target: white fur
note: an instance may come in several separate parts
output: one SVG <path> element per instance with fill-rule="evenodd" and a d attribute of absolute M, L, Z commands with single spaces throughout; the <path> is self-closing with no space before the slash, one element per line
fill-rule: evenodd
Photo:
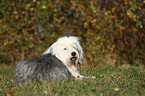
<path fill-rule="evenodd" d="M 81 39 L 78 37 L 71 36 L 69 37 L 65 36 L 63 37 L 62 37 L 58 39 L 57 40 L 57 41 L 50 46 L 43 54 L 47 54 L 50 53 L 57 56 L 59 53 L 60 55 L 60 51 L 62 51 L 58 48 L 63 47 L 66 48 L 64 47 L 69 47 L 74 49 L 78 51 L 79 55 L 79 62 L 81 65 L 83 56 L 83 51 L 79 41 Z M 59 56 L 57 57 L 61 60 L 59 57 Z"/>
<path fill-rule="evenodd" d="M 83 53 L 83 51 L 79 41 L 80 39 L 80 38 L 72 36 L 69 37 L 65 36 L 63 37 L 62 37 L 58 39 L 57 40 L 57 41 L 52 44 L 43 54 L 44 55 L 50 53 L 53 55 L 55 55 L 58 59 L 62 61 L 65 66 L 66 66 L 73 76 L 77 79 L 81 79 L 85 77 L 85 76 L 80 75 L 78 71 L 79 65 L 80 64 L 82 63 Z M 74 52 L 76 53 L 77 60 L 75 60 L 75 66 L 73 66 L 72 67 L 70 58 L 72 57 L 71 53 Z"/>

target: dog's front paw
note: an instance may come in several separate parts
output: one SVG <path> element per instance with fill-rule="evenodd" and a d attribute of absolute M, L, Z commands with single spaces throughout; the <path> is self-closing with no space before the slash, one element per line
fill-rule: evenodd
<path fill-rule="evenodd" d="M 84 78 L 85 78 L 85 76 L 79 75 L 78 75 L 76 79 L 81 80 Z"/>
<path fill-rule="evenodd" d="M 91 78 L 95 79 L 97 77 L 93 76 L 88 76 L 84 78 L 87 78 L 85 79 Z"/>
<path fill-rule="evenodd" d="M 80 80 L 85 79 L 89 79 L 90 78 L 95 79 L 97 77 L 93 76 L 89 76 L 85 77 L 87 76 L 78 75 L 76 79 Z"/>

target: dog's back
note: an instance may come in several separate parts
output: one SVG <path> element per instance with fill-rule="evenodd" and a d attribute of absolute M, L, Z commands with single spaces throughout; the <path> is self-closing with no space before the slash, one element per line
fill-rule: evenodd
<path fill-rule="evenodd" d="M 28 58 L 23 60 L 18 63 L 17 63 L 15 71 L 16 73 L 16 81 L 19 82 L 23 82 L 27 80 L 34 80 L 40 82 L 44 81 L 42 80 L 52 81 L 67 80 L 71 78 L 72 76 L 71 74 L 63 63 L 54 56 L 53 56 L 50 54 L 45 54 L 47 55 L 43 55 L 39 57 L 32 58 Z"/>

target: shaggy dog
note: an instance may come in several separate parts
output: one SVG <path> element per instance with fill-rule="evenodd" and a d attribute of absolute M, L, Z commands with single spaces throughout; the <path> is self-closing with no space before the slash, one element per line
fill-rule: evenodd
<path fill-rule="evenodd" d="M 34 80 L 40 82 L 44 81 L 42 80 L 53 81 L 57 81 L 68 80 L 72 77 L 75 77 L 76 79 L 91 78 L 95 78 L 94 76 L 90 77 L 86 77 L 79 74 L 78 69 L 79 69 L 79 65 L 80 63 L 81 65 L 83 56 L 82 57 L 83 51 L 79 41 L 79 38 L 77 37 L 72 36 L 68 37 L 65 36 L 65 37 L 60 38 L 47 49 L 40 57 L 30 58 L 25 59 L 16 64 L 16 68 L 15 69 L 16 75 L 15 75 L 17 83 L 18 82 L 24 82 L 27 80 Z"/>

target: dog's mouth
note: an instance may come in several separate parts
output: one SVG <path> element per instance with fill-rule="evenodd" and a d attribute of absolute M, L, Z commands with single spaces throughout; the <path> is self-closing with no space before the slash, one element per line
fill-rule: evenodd
<path fill-rule="evenodd" d="M 72 57 L 70 60 L 74 62 L 77 58 L 76 57 Z"/>

